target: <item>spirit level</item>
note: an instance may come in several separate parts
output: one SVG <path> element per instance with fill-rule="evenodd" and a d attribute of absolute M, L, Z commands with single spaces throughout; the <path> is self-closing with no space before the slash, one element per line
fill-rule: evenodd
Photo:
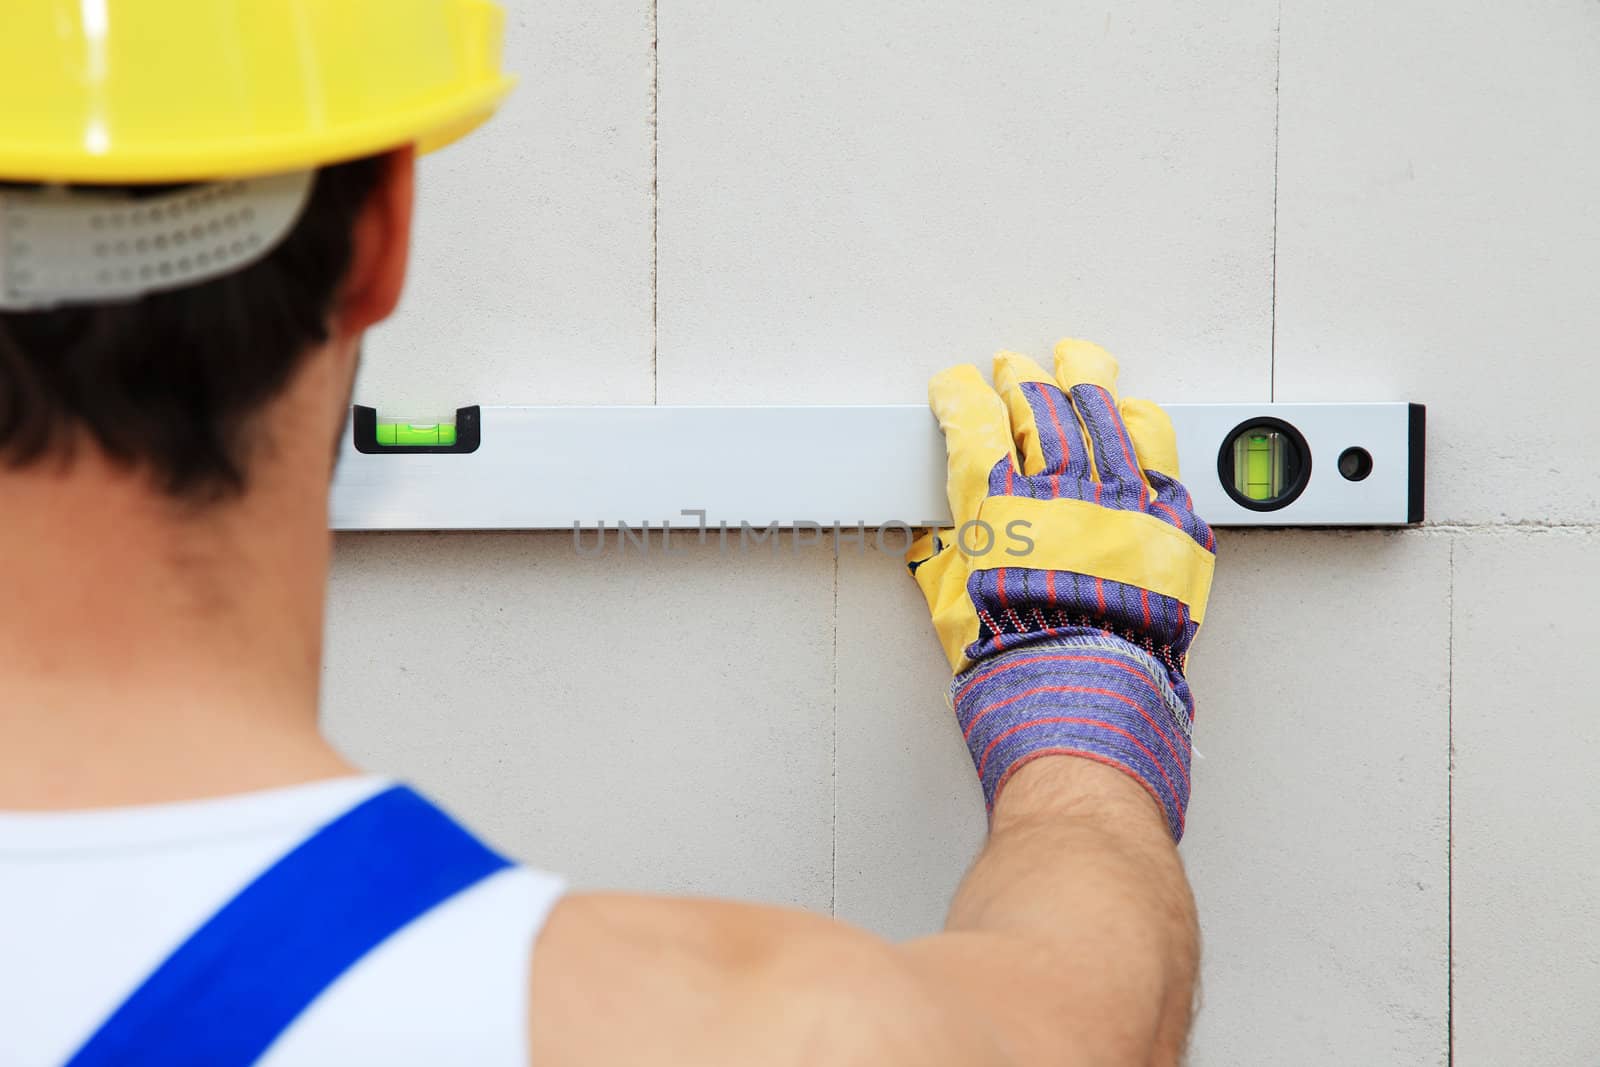
<path fill-rule="evenodd" d="M 357 406 L 334 483 L 330 521 L 336 530 L 567 529 L 604 523 L 696 525 L 702 516 L 709 526 L 947 524 L 944 444 L 933 417 L 923 405 L 698 407 L 694 406 L 469 407 L 443 418 L 397 419 Z M 1408 403 L 1167 404 L 1177 431 L 1184 480 L 1199 513 L 1215 526 L 1401 526 L 1423 520 L 1424 408 Z"/>

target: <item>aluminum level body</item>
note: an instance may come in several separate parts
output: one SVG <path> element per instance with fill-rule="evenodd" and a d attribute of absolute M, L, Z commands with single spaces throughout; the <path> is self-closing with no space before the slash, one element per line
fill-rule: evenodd
<path fill-rule="evenodd" d="M 360 452 L 348 430 L 332 496 L 332 528 L 339 530 L 563 529 L 616 523 L 695 526 L 700 511 L 708 524 L 864 526 L 948 524 L 943 437 L 928 409 L 920 405 L 879 406 L 584 406 L 486 406 L 477 410 L 480 440 L 470 454 Z M 1420 520 L 1422 472 L 1420 408 L 1405 403 L 1343 404 L 1166 404 L 1177 430 L 1184 481 L 1199 513 L 1215 526 L 1392 526 Z M 1304 437 L 1312 466 L 1303 493 L 1280 511 L 1254 511 L 1234 501 L 1223 486 L 1218 456 L 1231 432 L 1263 416 L 1289 423 Z M 1367 450 L 1371 472 L 1356 482 L 1337 469 L 1340 454 L 1353 446 Z"/>

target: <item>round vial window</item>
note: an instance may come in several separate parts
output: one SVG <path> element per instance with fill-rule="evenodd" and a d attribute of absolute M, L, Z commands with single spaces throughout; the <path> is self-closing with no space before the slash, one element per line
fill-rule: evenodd
<path fill-rule="evenodd" d="M 1227 493 L 1239 505 L 1255 511 L 1270 511 L 1282 508 L 1293 502 L 1303 491 L 1309 479 L 1311 464 L 1310 452 L 1302 435 L 1292 426 L 1281 420 L 1265 417 L 1249 421 L 1235 428 L 1223 443 L 1218 459 L 1218 474 Z"/>

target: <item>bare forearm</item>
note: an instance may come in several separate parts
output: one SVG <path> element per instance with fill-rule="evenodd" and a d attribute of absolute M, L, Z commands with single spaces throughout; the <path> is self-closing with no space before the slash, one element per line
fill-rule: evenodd
<path fill-rule="evenodd" d="M 1131 777 L 1089 760 L 1047 756 L 1022 767 L 997 801 L 988 843 L 959 888 L 947 919 L 947 930 L 1011 931 L 1036 936 L 1084 916 L 1087 909 L 1122 915 L 1137 903 L 1140 926 L 1174 934 L 1188 929 L 1192 919 L 1192 900 L 1179 857 L 1158 808 Z"/>
<path fill-rule="evenodd" d="M 1170 1063 L 1179 1057 L 1189 1018 L 1198 951 L 1193 903 L 1184 872 L 1159 809 L 1135 782 L 1117 771 L 1086 760 L 1047 756 L 1020 769 L 997 803 L 990 841 L 956 894 L 945 933 L 905 947 L 929 979 L 959 986 L 967 1003 L 1001 1036 L 1014 1063 Z"/>

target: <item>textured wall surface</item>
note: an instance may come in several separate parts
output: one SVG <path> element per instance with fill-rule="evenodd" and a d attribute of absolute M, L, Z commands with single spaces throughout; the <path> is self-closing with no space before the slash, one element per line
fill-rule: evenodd
<path fill-rule="evenodd" d="M 403 313 L 371 337 L 358 398 L 390 410 L 432 414 L 469 402 L 605 403 L 914 402 L 939 367 L 1011 346 L 1043 355 L 1060 333 L 1095 337 L 1123 358 L 1128 391 L 1180 400 L 1414 399 L 1430 404 L 1429 525 L 1404 532 L 1234 532 L 1223 536 L 1215 602 L 1191 665 L 1199 703 L 1195 792 L 1184 850 L 1200 898 L 1207 947 L 1195 1064 L 1588 1064 L 1600 1045 L 1599 728 L 1575 667 L 1595 641 L 1600 468 L 1580 462 L 1593 449 L 1600 268 L 1600 9 L 1591 0 L 1166 3 L 908 2 L 781 4 L 513 1 L 508 48 L 524 84 L 489 130 L 423 165 L 414 274 Z M 358 758 L 427 786 L 525 860 L 566 872 L 579 884 L 731 895 L 805 905 L 899 938 L 932 930 L 983 833 L 980 796 L 943 697 L 945 669 L 916 590 L 893 558 L 846 548 L 579 558 L 568 535 L 355 535 L 338 541 L 325 695 L 330 730 Z"/>

